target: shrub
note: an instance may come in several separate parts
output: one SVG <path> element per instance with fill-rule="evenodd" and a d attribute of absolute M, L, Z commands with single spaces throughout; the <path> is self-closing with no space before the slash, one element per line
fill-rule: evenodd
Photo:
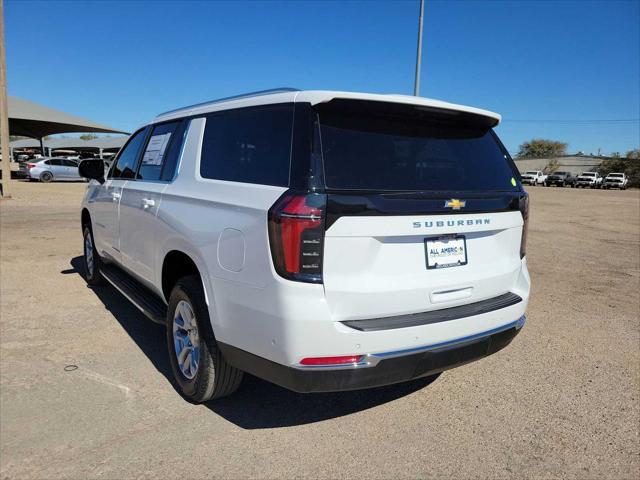
<path fill-rule="evenodd" d="M 628 152 L 626 158 L 613 158 L 605 161 L 600 164 L 598 171 L 603 177 L 613 172 L 621 172 L 626 174 L 629 179 L 628 187 L 640 187 L 640 150 L 633 150 Z"/>

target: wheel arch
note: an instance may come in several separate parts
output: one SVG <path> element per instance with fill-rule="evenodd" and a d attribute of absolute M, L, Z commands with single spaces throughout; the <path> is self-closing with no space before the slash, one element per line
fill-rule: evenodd
<path fill-rule="evenodd" d="M 168 303 L 173 288 L 179 279 L 191 275 L 197 275 L 203 283 L 203 287 L 205 294 L 205 299 L 208 301 L 207 289 L 204 280 L 203 274 L 198 267 L 197 263 L 186 253 L 180 250 L 174 249 L 166 253 L 162 262 L 161 277 L 161 288 L 165 301 Z"/>
<path fill-rule="evenodd" d="M 81 229 L 84 230 L 85 226 L 89 226 L 91 229 L 91 216 L 89 211 L 85 206 L 82 210 L 81 215 Z"/>

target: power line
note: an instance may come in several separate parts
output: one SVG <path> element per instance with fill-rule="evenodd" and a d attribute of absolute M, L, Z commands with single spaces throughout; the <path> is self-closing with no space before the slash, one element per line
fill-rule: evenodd
<path fill-rule="evenodd" d="M 631 119 L 503 119 L 503 122 L 522 123 L 544 123 L 577 124 L 583 124 L 587 125 L 591 124 L 614 123 L 640 123 L 640 118 L 633 118 Z"/>

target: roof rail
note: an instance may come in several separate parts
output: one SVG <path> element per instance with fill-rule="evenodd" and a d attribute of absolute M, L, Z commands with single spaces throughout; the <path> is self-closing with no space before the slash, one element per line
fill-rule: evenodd
<path fill-rule="evenodd" d="M 217 103 L 226 101 L 259 96 L 280 93 L 301 91 L 300 89 L 288 87 L 279 87 L 281 88 L 276 88 L 252 92 L 217 99 L 171 110 L 158 114 L 156 118 L 171 113 Z"/>

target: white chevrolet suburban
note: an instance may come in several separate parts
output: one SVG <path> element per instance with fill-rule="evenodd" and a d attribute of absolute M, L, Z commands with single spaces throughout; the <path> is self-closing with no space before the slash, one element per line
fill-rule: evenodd
<path fill-rule="evenodd" d="M 106 279 L 153 321 L 165 324 L 168 351 L 178 389 L 189 401 L 202 402 L 227 395 L 238 389 L 244 371 L 298 392 L 338 391 L 387 385 L 427 376 L 485 357 L 505 347 L 523 327 L 530 288 L 525 253 L 529 202 L 514 164 L 493 130 L 501 116 L 484 110 L 411 96 L 281 89 L 219 100 L 164 113 L 134 133 L 117 156 L 106 176 L 100 159 L 81 162 L 82 176 L 92 179 L 83 198 L 81 218 L 87 281 L 92 285 Z"/>

